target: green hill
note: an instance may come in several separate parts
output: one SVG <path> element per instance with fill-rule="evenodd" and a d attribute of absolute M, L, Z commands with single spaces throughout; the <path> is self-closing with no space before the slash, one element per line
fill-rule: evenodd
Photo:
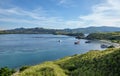
<path fill-rule="evenodd" d="M 23 71 L 22 71 L 15 75 L 16 76 L 119 76 L 120 74 L 120 49 L 118 48 L 111 49 L 113 48 L 105 50 L 104 51 L 100 51 L 96 50 L 88 52 L 84 54 L 71 56 L 72 57 L 66 57 L 59 60 L 48 62 L 43 63 L 39 65 L 32 66 L 28 68 Z"/>
<path fill-rule="evenodd" d="M 88 39 L 95 40 L 93 39 L 102 40 L 109 40 L 116 43 L 120 43 L 120 32 L 112 32 L 108 33 L 92 33 L 87 36 L 86 39 Z"/>

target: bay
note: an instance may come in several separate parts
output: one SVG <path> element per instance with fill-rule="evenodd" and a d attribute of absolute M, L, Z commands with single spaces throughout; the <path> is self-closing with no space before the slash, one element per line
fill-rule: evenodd
<path fill-rule="evenodd" d="M 89 51 L 90 50 L 104 50 L 104 49 L 100 47 L 103 42 L 97 41 L 93 41 L 90 43 L 86 43 L 84 42 L 88 40 L 82 39 L 80 39 L 80 44 L 76 45 L 74 43 L 75 41 L 79 41 L 73 37 L 62 35 L 43 34 L 6 34 L 4 35 L 0 35 L 0 67 L 4 67 L 6 66 L 12 68 L 18 68 L 25 65 L 33 65 L 41 63 L 47 61 L 56 60 L 62 58 L 66 56 L 70 56 L 76 54 L 81 54 Z M 58 41 L 61 40 L 61 42 Z"/>

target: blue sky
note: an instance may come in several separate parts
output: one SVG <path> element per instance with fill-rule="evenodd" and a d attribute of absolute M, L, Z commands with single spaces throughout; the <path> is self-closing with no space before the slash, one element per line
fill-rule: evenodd
<path fill-rule="evenodd" d="M 37 27 L 52 28 L 60 29 L 67 28 L 77 28 L 93 26 L 109 26 L 120 27 L 120 0 L 0 0 L 0 29 L 9 29 L 22 27 L 29 28 Z"/>

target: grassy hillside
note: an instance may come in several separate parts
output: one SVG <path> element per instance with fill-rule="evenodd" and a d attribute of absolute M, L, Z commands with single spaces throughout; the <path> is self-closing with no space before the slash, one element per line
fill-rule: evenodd
<path fill-rule="evenodd" d="M 115 48 L 113 49 L 108 49 L 104 51 L 100 51 L 96 50 L 88 52 L 84 54 L 71 56 L 72 57 L 66 57 L 62 59 L 56 61 L 50 62 L 46 62 L 39 65 L 33 66 L 32 66 L 17 74 L 14 76 L 119 76 L 120 74 L 120 49 Z"/>
<path fill-rule="evenodd" d="M 120 43 L 120 32 L 112 32 L 110 33 L 93 33 L 89 34 L 86 38 L 88 39 L 92 39 L 105 40 L 109 40 L 113 42 Z"/>

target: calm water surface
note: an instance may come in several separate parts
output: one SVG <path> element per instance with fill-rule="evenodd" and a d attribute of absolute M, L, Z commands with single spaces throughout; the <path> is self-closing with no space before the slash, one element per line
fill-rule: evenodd
<path fill-rule="evenodd" d="M 66 56 L 70 56 L 71 55 L 84 53 L 89 51 L 90 50 L 104 50 L 99 46 L 103 43 L 98 41 L 94 41 L 91 43 L 85 43 L 86 40 L 82 39 L 80 40 L 80 44 L 78 45 L 74 45 L 74 42 L 77 41 L 74 37 L 72 37 L 61 35 L 42 34 L 9 34 L 7 35 L 0 35 L 0 67 L 8 66 L 8 67 L 12 68 L 16 68 L 20 67 L 24 65 L 34 65 L 45 61 L 49 61 L 58 59 Z M 62 40 L 61 41 L 59 44 L 58 40 Z"/>

